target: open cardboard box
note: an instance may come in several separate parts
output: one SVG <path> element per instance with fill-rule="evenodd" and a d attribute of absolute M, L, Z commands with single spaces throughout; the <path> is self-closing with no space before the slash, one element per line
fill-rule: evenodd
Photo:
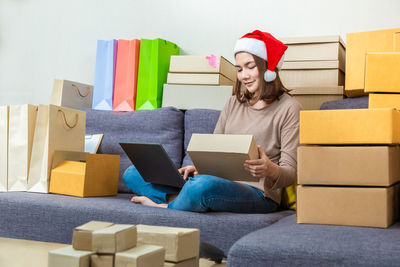
<path fill-rule="evenodd" d="M 259 182 L 259 179 L 254 177 L 244 169 L 244 161 L 250 159 L 258 159 L 259 157 L 258 151 L 253 135 L 247 135 L 215 134 L 193 134 L 189 143 L 187 150 L 199 174 L 207 174 L 231 180 Z"/>

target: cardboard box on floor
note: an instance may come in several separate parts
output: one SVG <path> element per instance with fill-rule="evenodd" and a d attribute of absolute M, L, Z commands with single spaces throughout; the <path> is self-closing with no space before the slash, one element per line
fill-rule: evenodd
<path fill-rule="evenodd" d="M 177 56 L 171 56 L 169 72 L 184 73 L 219 73 L 223 75 L 232 81 L 236 81 L 237 77 L 237 73 L 236 69 L 233 64 L 222 56 L 192 56 L 181 55 Z"/>
<path fill-rule="evenodd" d="M 92 250 L 98 253 L 115 253 L 127 250 L 132 248 L 136 246 L 137 240 L 137 231 L 136 226 L 127 224 L 114 224 L 114 225 L 101 229 L 92 232 Z"/>
<path fill-rule="evenodd" d="M 116 195 L 118 192 L 118 187 L 120 156 L 118 155 L 92 154 L 80 152 L 56 151 L 54 155 L 51 174 L 49 193 L 54 193 L 83 197 L 104 196 Z"/>
<path fill-rule="evenodd" d="M 223 85 L 234 86 L 236 82 L 229 79 L 223 75 L 221 74 L 213 74 L 193 73 L 168 73 L 167 82 L 167 84 L 175 84 L 198 85 Z"/>
<path fill-rule="evenodd" d="M 288 46 L 288 48 L 285 53 L 285 61 L 303 61 L 310 60 L 308 61 L 317 60 L 334 60 L 345 61 L 345 45 L 343 41 L 340 36 L 336 35 L 337 36 L 326 36 L 304 37 L 299 37 L 279 38 L 282 42 Z"/>
<path fill-rule="evenodd" d="M 388 94 L 376 93 L 372 93 L 370 94 L 369 95 L 369 107 L 370 109 L 377 108 L 395 108 L 399 110 L 400 110 L 400 94 Z"/>
<path fill-rule="evenodd" d="M 375 92 L 396 93 L 400 93 L 400 52 L 381 52 L 379 53 L 367 53 L 366 58 L 365 83 L 365 92 Z"/>
<path fill-rule="evenodd" d="M 109 227 L 113 225 L 114 224 L 109 222 L 95 221 L 91 221 L 83 225 L 76 227 L 73 232 L 73 238 L 72 245 L 74 249 L 79 250 L 87 251 L 91 251 L 93 250 L 92 241 L 92 233 L 97 230 L 103 229 Z"/>
<path fill-rule="evenodd" d="M 345 85 L 346 95 L 350 97 L 365 95 L 364 89 L 365 87 L 365 65 L 366 53 L 371 52 L 391 52 L 395 51 L 395 40 L 396 32 L 400 32 L 400 28 L 391 29 L 353 33 L 348 33 L 346 36 L 347 47 L 346 56 L 346 78 Z"/>
<path fill-rule="evenodd" d="M 345 187 L 323 186 L 307 186 L 299 185 L 297 188 L 297 223 L 324 224 L 358 226 L 387 228 L 398 218 L 399 212 L 399 184 L 389 187 Z"/>
<path fill-rule="evenodd" d="M 298 146 L 298 184 L 307 185 L 335 185 L 358 186 L 390 186 L 400 181 L 400 146 Z"/>
<path fill-rule="evenodd" d="M 163 267 L 164 265 L 165 254 L 165 250 L 162 246 L 148 245 L 141 245 L 136 247 L 135 247 L 125 251 L 116 253 L 115 258 L 115 267 L 124 267 L 128 266 L 145 267 Z"/>
<path fill-rule="evenodd" d="M 179 262 L 173 262 L 165 261 L 164 263 L 164 267 L 199 267 L 200 263 L 200 261 L 198 257 L 194 258 L 193 258 Z"/>
<path fill-rule="evenodd" d="M 65 247 L 50 251 L 48 255 L 48 267 L 90 267 L 90 258 L 93 252 L 87 251 L 81 251 L 73 249 L 72 246 L 67 246 Z"/>
<path fill-rule="evenodd" d="M 245 170 L 243 165 L 245 160 L 252 159 L 258 159 L 259 157 L 257 146 L 252 135 L 211 134 L 193 134 L 190 140 L 187 150 L 199 174 L 208 174 L 231 180 L 248 181 L 258 181 L 258 178 L 253 177 L 250 173 Z"/>
<path fill-rule="evenodd" d="M 359 109 L 337 110 L 326 110 L 300 111 L 300 144 L 340 145 L 345 144 L 400 144 L 400 111 L 395 109 L 385 108 L 387 109 Z"/>
<path fill-rule="evenodd" d="M 107 255 L 103 254 L 103 255 L 102 255 L 95 254 L 91 255 L 91 267 L 114 267 L 114 255 Z"/>
<path fill-rule="evenodd" d="M 137 242 L 138 246 L 147 244 L 161 246 L 165 248 L 165 260 L 173 262 L 179 262 L 199 256 L 200 236 L 200 232 L 198 229 L 190 228 L 183 228 L 159 226 L 144 225 L 138 224 L 137 226 L 136 224 L 138 237 Z"/>
<path fill-rule="evenodd" d="M 212 86 L 190 85 L 180 85 L 164 84 L 163 93 L 162 107 L 172 106 L 184 110 L 197 108 L 204 109 L 211 109 L 222 110 L 226 103 L 232 95 L 233 90 L 233 86 Z"/>
<path fill-rule="evenodd" d="M 334 86 L 332 87 L 292 87 L 289 89 L 293 90 L 289 93 L 302 105 L 303 110 L 319 110 L 321 106 L 324 102 L 338 100 L 343 99 L 343 86 Z"/>

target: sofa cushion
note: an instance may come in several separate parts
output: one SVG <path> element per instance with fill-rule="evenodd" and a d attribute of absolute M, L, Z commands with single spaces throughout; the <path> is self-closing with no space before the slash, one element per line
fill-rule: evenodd
<path fill-rule="evenodd" d="M 348 98 L 341 100 L 328 101 L 323 103 L 320 108 L 321 110 L 332 109 L 367 109 L 368 107 L 368 103 L 369 99 L 368 96 L 361 96 L 363 97 L 349 98 Z"/>
<path fill-rule="evenodd" d="M 250 260 L 252 266 L 334 266 L 394 266 L 399 264 L 400 260 L 400 253 L 397 252 L 400 245 L 400 223 L 396 223 L 387 229 L 322 225 L 300 224 L 296 224 L 296 215 L 289 216 L 270 226 L 256 231 L 242 238 L 232 246 L 228 256 L 228 266 L 246 266 Z"/>
<path fill-rule="evenodd" d="M 182 167 L 189 165 L 193 165 L 193 164 L 186 150 L 190 141 L 190 139 L 193 133 L 213 133 L 221 111 L 216 110 L 206 109 L 193 109 L 185 111 L 184 126 L 184 150 L 185 152 L 182 164 Z"/>
<path fill-rule="evenodd" d="M 89 134 L 103 133 L 104 135 L 98 153 L 107 154 L 116 154 L 121 156 L 120 172 L 119 177 L 119 192 L 131 192 L 124 184 L 122 180 L 122 176 L 124 172 L 132 163 L 119 145 L 119 142 L 138 142 L 161 143 L 178 169 L 181 166 L 183 141 L 183 127 L 184 115 L 182 111 L 171 107 L 167 107 L 154 110 L 146 111 L 119 112 L 85 109 L 86 113 L 86 133 Z"/>
<path fill-rule="evenodd" d="M 233 243 L 243 236 L 256 230 L 270 225 L 283 217 L 293 214 L 293 212 L 285 211 L 268 214 L 241 214 L 213 212 L 207 213 L 197 213 L 160 208 L 147 207 L 138 204 L 134 204 L 129 201 L 131 194 L 123 194 L 113 197 L 101 197 L 83 198 L 51 194 L 45 194 L 21 192 L 0 193 L 0 236 L 5 237 L 26 239 L 50 242 L 71 243 L 73 228 L 92 220 L 109 221 L 124 224 L 143 224 L 199 228 L 202 242 L 210 243 L 224 250 L 226 254 Z"/>

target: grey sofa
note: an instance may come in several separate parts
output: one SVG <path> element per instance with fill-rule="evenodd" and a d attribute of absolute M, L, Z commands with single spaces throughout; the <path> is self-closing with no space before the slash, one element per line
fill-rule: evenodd
<path fill-rule="evenodd" d="M 80 198 L 60 195 L 19 192 L 0 193 L 0 236 L 52 242 L 71 243 L 73 228 L 91 220 L 111 221 L 116 223 L 145 224 L 200 228 L 201 241 L 212 244 L 222 249 L 228 257 L 228 266 L 250 266 L 333 265 L 399 265 L 400 225 L 396 224 L 388 229 L 379 229 L 352 227 L 305 225 L 296 224 L 295 211 L 283 210 L 269 214 L 242 214 L 209 212 L 204 214 L 141 206 L 130 202 L 131 193 L 120 180 L 119 195 L 114 197 Z M 162 144 L 177 167 L 191 164 L 191 159 L 185 153 L 191 134 L 212 132 L 219 115 L 219 111 L 209 110 L 189 110 L 185 112 L 172 108 L 163 108 L 158 110 L 121 113 L 106 111 L 87 110 L 87 133 L 104 133 L 104 137 L 98 153 L 117 154 L 121 155 L 120 179 L 130 162 L 118 144 L 121 141 L 157 142 Z M 364 108 L 366 99 L 356 103 L 358 108 Z M 335 103 L 328 103 L 329 108 L 334 108 Z M 343 101 L 335 105 L 343 105 Z"/>

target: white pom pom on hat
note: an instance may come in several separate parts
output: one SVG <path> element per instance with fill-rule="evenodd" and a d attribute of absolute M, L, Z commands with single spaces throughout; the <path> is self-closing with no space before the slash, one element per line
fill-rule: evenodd
<path fill-rule="evenodd" d="M 267 61 L 267 70 L 264 74 L 264 81 L 269 82 L 275 80 L 276 76 L 275 68 L 279 69 L 282 65 L 284 56 L 287 46 L 280 41 L 275 38 L 270 34 L 266 32 L 262 32 L 258 30 L 246 34 L 239 39 L 236 43 L 234 49 L 234 56 L 239 52 L 247 52 L 257 56 Z"/>

